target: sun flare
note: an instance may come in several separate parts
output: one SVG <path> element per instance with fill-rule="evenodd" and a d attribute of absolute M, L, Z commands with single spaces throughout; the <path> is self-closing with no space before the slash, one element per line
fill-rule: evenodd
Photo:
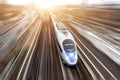
<path fill-rule="evenodd" d="M 38 6 L 39 7 L 44 8 L 48 8 L 60 5 L 64 5 L 73 4 L 79 4 L 79 5 L 84 3 L 89 4 L 99 4 L 97 3 L 101 4 L 105 1 L 99 0 L 6 0 L 7 2 L 8 3 L 16 5 L 21 5 L 34 4 Z"/>
<path fill-rule="evenodd" d="M 34 1 L 37 6 L 43 8 L 47 8 L 55 6 L 62 4 L 63 4 L 63 1 L 61 0 L 57 1 L 59 0 L 36 0 Z"/>
<path fill-rule="evenodd" d="M 48 8 L 61 5 L 71 4 L 75 4 L 81 1 L 82 0 L 34 0 L 35 4 L 39 7 L 44 8 Z"/>

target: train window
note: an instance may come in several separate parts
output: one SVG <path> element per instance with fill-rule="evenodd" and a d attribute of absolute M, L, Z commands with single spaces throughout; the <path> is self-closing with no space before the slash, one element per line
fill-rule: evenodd
<path fill-rule="evenodd" d="M 70 52 L 70 53 L 75 51 L 75 45 L 73 41 L 69 39 L 67 39 L 63 41 L 63 46 L 65 51 Z"/>

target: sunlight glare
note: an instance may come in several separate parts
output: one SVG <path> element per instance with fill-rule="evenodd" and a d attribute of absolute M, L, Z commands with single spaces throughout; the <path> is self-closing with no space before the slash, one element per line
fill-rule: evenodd
<path fill-rule="evenodd" d="M 7 2 L 7 3 L 15 5 L 25 5 L 30 3 L 32 1 L 30 0 L 23 0 L 25 1 L 21 0 L 6 0 Z"/>
<path fill-rule="evenodd" d="M 34 1 L 37 6 L 43 8 L 48 8 L 60 5 L 72 4 L 76 4 L 81 2 L 83 0 L 36 0 Z"/>
<path fill-rule="evenodd" d="M 88 4 L 101 4 L 103 2 L 100 0 L 88 0 Z"/>
<path fill-rule="evenodd" d="M 43 8 L 48 8 L 56 5 L 56 2 L 53 0 L 36 0 L 34 1 L 37 6 Z"/>

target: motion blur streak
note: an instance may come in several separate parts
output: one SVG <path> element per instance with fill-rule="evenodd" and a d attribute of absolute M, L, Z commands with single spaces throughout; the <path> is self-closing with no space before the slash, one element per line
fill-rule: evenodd
<path fill-rule="evenodd" d="M 13 6 L 0 4 L 0 8 L 0 63 L 0 80 L 116 80 L 120 79 L 120 23 L 120 16 L 119 18 L 120 11 L 118 8 L 119 5 L 115 6 L 93 6 L 60 6 L 55 8 L 51 10 L 47 10 L 39 9 L 35 7 L 27 6 Z M 72 34 L 76 42 L 78 55 L 78 63 L 73 67 L 63 64 L 65 62 L 61 59 L 60 54 L 60 48 L 59 48 L 53 24 L 54 20 L 52 22 L 52 16 L 50 15 L 56 15 L 60 22 L 64 24 L 67 30 L 68 29 Z"/>

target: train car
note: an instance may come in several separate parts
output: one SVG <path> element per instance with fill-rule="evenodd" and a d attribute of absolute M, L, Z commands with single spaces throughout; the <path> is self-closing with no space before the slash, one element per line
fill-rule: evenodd
<path fill-rule="evenodd" d="M 76 43 L 73 36 L 72 35 L 67 29 L 59 20 L 55 15 L 51 15 L 52 20 L 54 27 L 57 40 L 59 47 L 61 52 L 60 55 L 64 63 L 68 65 L 69 66 L 75 66 L 77 63 L 77 52 Z"/>

